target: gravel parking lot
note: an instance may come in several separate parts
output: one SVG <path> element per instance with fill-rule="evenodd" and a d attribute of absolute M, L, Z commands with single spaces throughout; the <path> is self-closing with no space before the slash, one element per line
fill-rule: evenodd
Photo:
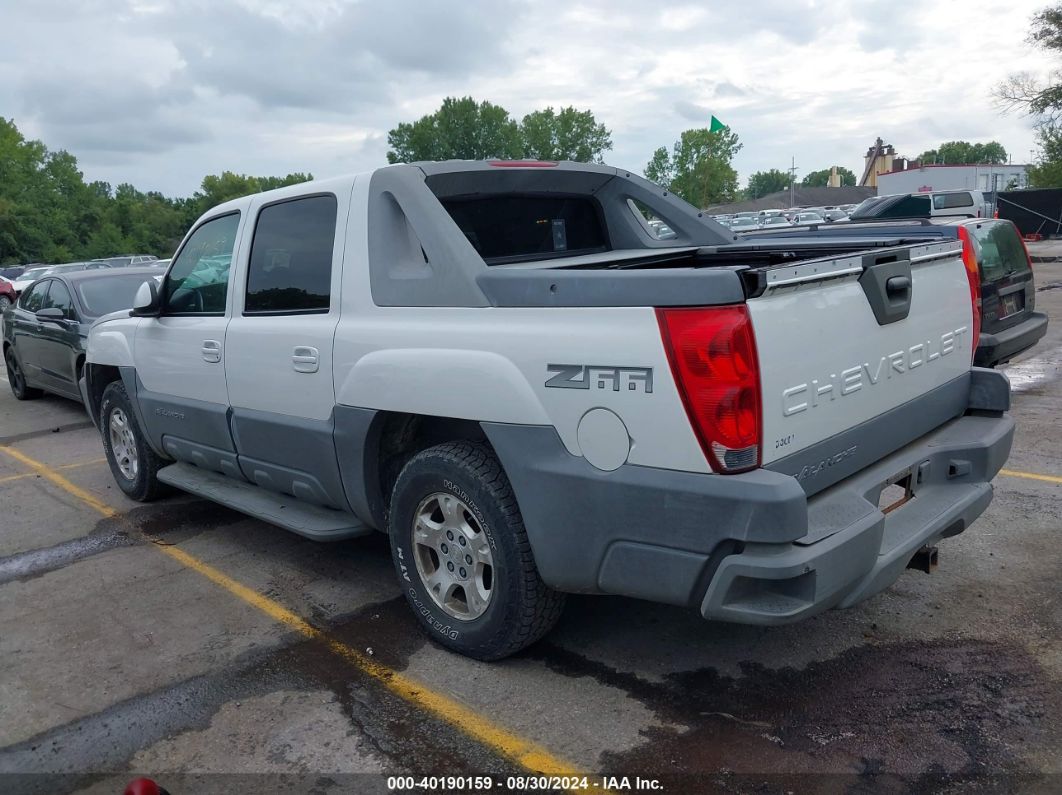
<path fill-rule="evenodd" d="M 1053 318 L 1046 339 L 1006 369 L 1014 385 L 1015 446 L 989 511 L 966 533 L 941 543 L 940 567 L 932 576 L 909 570 L 893 588 L 852 610 L 834 611 L 792 627 L 770 629 L 705 623 L 694 612 L 618 598 L 573 597 L 556 632 L 526 652 L 501 663 L 483 664 L 443 651 L 419 633 L 400 594 L 383 535 L 323 546 L 209 503 L 176 496 L 147 506 L 128 502 L 113 483 L 99 439 L 80 406 L 56 397 L 18 404 L 3 383 L 0 392 L 0 766 L 2 791 L 118 793 L 135 774 L 152 775 L 174 795 L 208 792 L 386 792 L 386 775 L 494 775 L 498 792 L 508 777 L 535 771 L 591 773 L 590 790 L 602 788 L 601 775 L 658 780 L 668 792 L 881 791 L 1056 790 L 1062 787 L 1062 305 L 1062 263 L 1037 263 L 1037 304 Z"/>

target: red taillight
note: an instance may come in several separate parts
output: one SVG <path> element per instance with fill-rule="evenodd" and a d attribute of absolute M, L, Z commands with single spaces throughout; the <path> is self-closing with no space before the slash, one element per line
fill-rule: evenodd
<path fill-rule="evenodd" d="M 693 308 L 658 308 L 656 312 L 671 370 L 692 426 L 710 465 L 715 472 L 732 473 L 753 469 L 760 464 L 762 427 L 760 380 L 752 325 L 745 304 L 719 307 Z"/>
<path fill-rule="evenodd" d="M 978 346 L 981 327 L 981 305 L 980 275 L 972 239 L 966 227 L 959 226 L 959 237 L 963 245 L 963 258 L 969 285 L 973 316 L 971 337 L 972 341 L 971 356 L 972 360 Z"/>
<path fill-rule="evenodd" d="M 1030 272 L 1033 270 L 1033 261 L 1030 253 L 1028 249 L 1027 242 L 1024 236 L 1022 236 L 1019 230 L 1015 226 L 1015 232 L 1018 236 L 1021 242 L 1027 261 Z"/>

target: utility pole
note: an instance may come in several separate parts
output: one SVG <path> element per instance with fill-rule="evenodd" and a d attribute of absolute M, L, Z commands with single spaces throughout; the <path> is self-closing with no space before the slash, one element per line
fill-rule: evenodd
<path fill-rule="evenodd" d="M 792 163 L 789 170 L 790 176 L 790 208 L 795 207 L 795 174 L 796 176 L 795 155 L 792 159 Z"/>

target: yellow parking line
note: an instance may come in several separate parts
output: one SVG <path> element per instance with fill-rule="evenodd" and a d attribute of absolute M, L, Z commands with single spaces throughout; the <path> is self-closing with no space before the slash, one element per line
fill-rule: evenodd
<path fill-rule="evenodd" d="M 53 468 L 57 471 L 65 471 L 93 465 L 107 462 L 105 458 L 92 459 L 92 460 L 74 463 Z M 0 484 L 13 481 L 35 477 L 40 473 L 31 472 L 1 477 L 0 478 Z"/>
<path fill-rule="evenodd" d="M 1035 480 L 1057 484 L 1062 484 L 1062 477 L 1046 475 L 1016 470 L 1004 469 L 1000 469 L 999 474 L 1007 476 Z"/>
<path fill-rule="evenodd" d="M 333 652 L 407 702 L 437 717 L 499 754 L 534 772 L 552 776 L 581 776 L 585 773 L 541 746 L 502 727 L 455 699 L 433 690 L 427 685 L 377 662 L 318 628 L 277 602 L 264 596 L 176 546 L 155 546 L 159 550 L 184 566 L 199 573 L 242 601 L 308 638 L 322 641 Z M 106 517 L 119 516 L 119 512 L 68 480 L 53 469 L 10 447 L 0 445 L 0 451 L 13 458 Z"/>

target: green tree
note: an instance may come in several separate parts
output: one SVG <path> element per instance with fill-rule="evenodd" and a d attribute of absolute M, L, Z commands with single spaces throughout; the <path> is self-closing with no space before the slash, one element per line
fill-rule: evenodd
<path fill-rule="evenodd" d="M 832 169 L 827 168 L 808 173 L 801 181 L 801 185 L 807 187 L 824 187 L 828 185 Z M 840 178 L 840 182 L 842 186 L 856 186 L 856 177 L 854 173 L 848 169 L 842 166 L 837 166 L 837 171 Z"/>
<path fill-rule="evenodd" d="M 775 169 L 756 172 L 750 175 L 745 193 L 748 199 L 756 199 L 788 188 L 790 183 L 790 176 L 788 172 Z"/>
<path fill-rule="evenodd" d="M 994 91 L 997 102 L 1004 110 L 1013 110 L 1040 117 L 1043 122 L 1052 123 L 1062 119 L 1062 71 L 1056 68 L 1045 76 L 1038 76 L 1028 72 L 1010 74 Z M 1062 52 L 1062 3 L 1057 3 L 1034 14 L 1030 20 L 1031 28 L 1027 38 L 1029 43 L 1057 56 Z"/>
<path fill-rule="evenodd" d="M 202 180 L 201 190 L 192 197 L 196 200 L 195 212 L 196 216 L 217 205 L 236 198 L 264 191 L 301 183 L 314 179 L 312 174 L 297 172 L 281 177 L 260 177 L 226 171 L 219 175 L 208 175 Z"/>
<path fill-rule="evenodd" d="M 737 173 L 731 165 L 733 157 L 742 147 L 737 135 L 726 128 L 714 133 L 704 128 L 685 130 L 669 154 L 665 147 L 657 148 L 645 169 L 646 178 L 666 188 L 695 206 L 702 207 L 712 204 L 733 201 L 738 192 Z"/>
<path fill-rule="evenodd" d="M 230 198 L 308 180 L 311 175 L 298 173 L 280 177 L 249 177 L 228 172 L 204 178 L 202 190 L 191 197 L 173 200 L 155 192 L 144 193 L 128 183 L 113 188 L 105 182 L 86 183 L 73 154 L 61 150 L 50 152 L 42 142 L 24 138 L 13 121 L 0 118 L 0 263 L 58 262 L 129 253 L 151 253 L 161 256 L 169 256 L 191 223 L 206 209 Z"/>
<path fill-rule="evenodd" d="M 478 104 L 472 97 L 459 98 L 446 97 L 438 110 L 410 123 L 404 122 L 388 132 L 389 150 L 386 155 L 389 163 L 413 162 L 423 160 L 518 158 L 523 155 L 519 127 L 504 108 L 485 101 Z"/>
<path fill-rule="evenodd" d="M 602 162 L 603 153 L 612 149 L 611 132 L 602 124 L 597 122 L 590 110 L 579 111 L 570 106 L 555 113 L 551 106 L 524 116 L 520 126 L 520 135 L 522 147 L 522 157 L 550 161 L 567 160 L 581 162 Z"/>
<path fill-rule="evenodd" d="M 966 164 L 1005 164 L 1008 160 L 1008 154 L 1000 142 L 992 141 L 985 144 L 978 143 L 974 144 L 964 141 L 952 141 L 941 144 L 937 149 L 924 151 L 917 159 L 921 164 L 932 164 L 936 163 L 953 165 Z"/>
<path fill-rule="evenodd" d="M 1040 125 L 1036 135 L 1040 151 L 1036 161 L 1028 170 L 1029 186 L 1036 188 L 1053 188 L 1062 187 L 1062 126 L 1056 123 Z"/>

